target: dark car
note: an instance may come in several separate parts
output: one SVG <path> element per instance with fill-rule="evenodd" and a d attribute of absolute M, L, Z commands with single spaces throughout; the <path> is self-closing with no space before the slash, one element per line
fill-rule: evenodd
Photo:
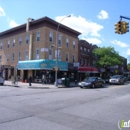
<path fill-rule="evenodd" d="M 89 77 L 85 79 L 83 80 L 85 81 L 79 82 L 78 86 L 79 84 L 80 88 L 85 88 L 83 87 L 89 88 L 102 87 L 104 86 L 104 80 L 102 78 L 98 77 Z"/>
<path fill-rule="evenodd" d="M 109 80 L 109 84 L 124 84 L 125 80 L 124 82 L 124 76 L 122 75 L 116 75 L 112 76 Z"/>

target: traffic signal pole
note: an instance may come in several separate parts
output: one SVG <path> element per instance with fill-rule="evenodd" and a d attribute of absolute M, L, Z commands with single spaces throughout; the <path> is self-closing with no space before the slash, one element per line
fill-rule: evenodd
<path fill-rule="evenodd" d="M 122 21 L 122 18 L 130 20 L 130 18 L 124 16 L 120 16 L 120 17 Z"/>

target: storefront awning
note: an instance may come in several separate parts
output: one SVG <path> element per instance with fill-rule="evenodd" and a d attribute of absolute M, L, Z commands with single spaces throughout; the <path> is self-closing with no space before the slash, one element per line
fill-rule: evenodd
<path fill-rule="evenodd" d="M 89 67 L 85 66 L 87 67 L 80 67 L 78 68 L 78 72 L 87 73 L 98 73 L 98 69 L 93 67 Z"/>
<path fill-rule="evenodd" d="M 41 70 L 39 69 L 48 70 L 52 70 L 53 67 L 54 69 L 56 61 L 52 60 L 42 59 L 40 60 L 34 60 L 20 61 L 18 63 L 18 70 Z M 60 69 L 60 70 L 64 71 L 68 71 L 68 64 L 69 63 L 65 62 L 58 61 L 58 66 Z"/>

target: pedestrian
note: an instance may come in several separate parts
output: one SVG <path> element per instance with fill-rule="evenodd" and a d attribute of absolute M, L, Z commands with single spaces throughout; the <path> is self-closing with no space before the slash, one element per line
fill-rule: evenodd
<path fill-rule="evenodd" d="M 30 87 L 32 82 L 32 77 L 30 75 L 28 79 L 29 85 Z"/>
<path fill-rule="evenodd" d="M 46 84 L 46 77 L 43 73 L 42 80 L 42 84 Z"/>

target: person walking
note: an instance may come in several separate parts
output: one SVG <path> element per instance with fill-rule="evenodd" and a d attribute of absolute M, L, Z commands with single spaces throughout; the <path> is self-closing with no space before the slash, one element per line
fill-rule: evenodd
<path fill-rule="evenodd" d="M 32 82 L 32 77 L 30 75 L 28 79 L 29 85 L 30 87 Z"/>
<path fill-rule="evenodd" d="M 43 73 L 42 80 L 42 84 L 46 84 L 46 77 Z"/>

